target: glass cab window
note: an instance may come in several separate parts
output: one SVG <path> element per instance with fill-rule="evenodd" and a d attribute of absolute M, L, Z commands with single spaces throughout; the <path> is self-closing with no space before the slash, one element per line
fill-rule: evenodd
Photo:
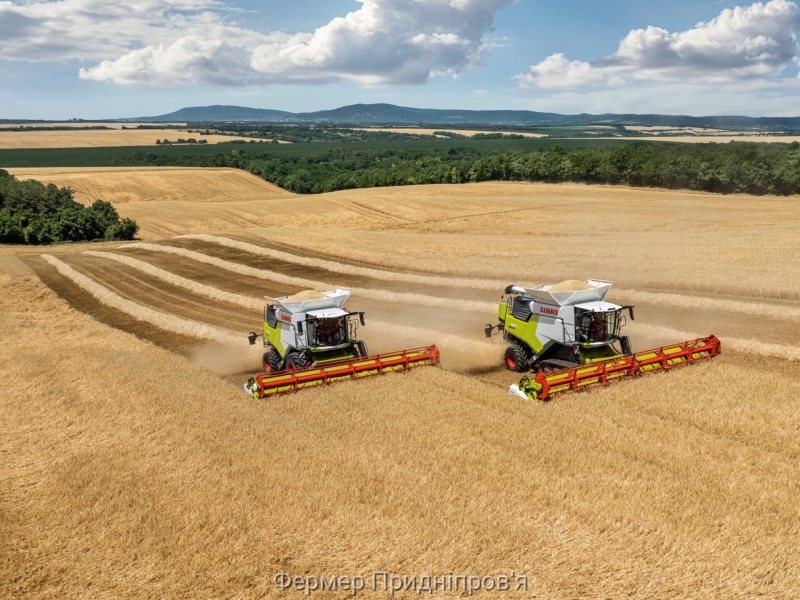
<path fill-rule="evenodd" d="M 312 347 L 324 347 L 337 346 L 347 342 L 347 330 L 343 318 L 322 319 L 316 319 L 309 321 L 308 325 L 309 337 L 309 342 Z"/>
<path fill-rule="evenodd" d="M 576 312 L 576 326 L 579 343 L 599 343 L 612 341 L 617 334 L 617 330 L 619 317 L 619 311 L 605 312 L 593 312 L 582 310 Z"/>

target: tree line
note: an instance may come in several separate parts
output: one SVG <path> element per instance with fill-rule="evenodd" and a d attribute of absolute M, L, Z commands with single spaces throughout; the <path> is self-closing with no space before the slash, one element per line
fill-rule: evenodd
<path fill-rule="evenodd" d="M 308 194 L 357 188 L 421 184 L 458 183 L 491 181 L 576 182 L 683 189 L 729 194 L 733 193 L 787 195 L 800 193 L 800 144 L 731 142 L 726 144 L 624 144 L 607 147 L 567 149 L 557 145 L 548 149 L 525 151 L 487 151 L 477 147 L 360 149 L 352 147 L 289 153 L 277 153 L 248 147 L 210 156 L 185 155 L 174 156 L 152 153 L 142 153 L 114 159 L 114 165 L 143 165 L 222 166 L 241 168 L 293 192 Z"/>
<path fill-rule="evenodd" d="M 97 240 L 132 240 L 138 230 L 138 226 L 133 220 L 126 218 L 121 219 L 112 205 L 99 199 L 87 207 L 75 201 L 73 191 L 65 187 L 59 188 L 52 184 L 46 186 L 37 180 L 20 180 L 0 168 L 0 244 L 48 244 L 62 242 L 77 242 Z"/>

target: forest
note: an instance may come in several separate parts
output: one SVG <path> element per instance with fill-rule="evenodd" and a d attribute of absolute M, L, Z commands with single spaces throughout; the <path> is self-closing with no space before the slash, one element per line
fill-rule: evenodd
<path fill-rule="evenodd" d="M 75 201 L 69 188 L 59 188 L 51 184 L 46 186 L 37 180 L 21 181 L 0 168 L 0 243 L 11 244 L 47 244 L 63 242 L 77 242 L 97 240 L 132 240 L 138 230 L 138 226 L 133 220 L 121 217 L 109 202 L 98 200 L 88 207 Z"/>
<path fill-rule="evenodd" d="M 625 144 L 603 147 L 569 149 L 560 145 L 531 151 L 484 149 L 477 145 L 466 146 L 365 149 L 350 146 L 298 152 L 275 152 L 247 146 L 212 155 L 138 153 L 114 158 L 115 166 L 168 165 L 195 166 L 226 166 L 244 169 L 292 192 L 307 194 L 358 188 L 421 184 L 460 183 L 487 181 L 576 182 L 694 190 L 728 194 L 733 193 L 787 195 L 800 193 L 800 144 L 731 142 L 726 144 Z"/>

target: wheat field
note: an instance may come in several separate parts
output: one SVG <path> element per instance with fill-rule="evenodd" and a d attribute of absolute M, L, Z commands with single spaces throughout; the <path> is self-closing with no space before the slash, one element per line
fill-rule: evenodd
<path fill-rule="evenodd" d="M 122 203 L 163 201 L 172 202 L 220 202 L 277 199 L 292 196 L 280 188 L 242 170 L 221 168 L 143 167 L 79 168 L 41 168 L 12 168 L 7 170 L 19 179 L 33 179 L 60 187 L 67 187 L 73 190 L 77 201 L 89 204 L 100 198 L 110 202 L 117 206 Z"/>
<path fill-rule="evenodd" d="M 160 597 L 213 598 L 300 597 L 304 592 L 277 590 L 274 576 L 364 576 L 369 584 L 359 595 L 387 597 L 369 586 L 373 571 L 400 577 L 525 575 L 529 590 L 478 594 L 546 598 L 795 598 L 800 592 L 800 502 L 800 283 L 795 272 L 799 217 L 796 199 L 730 197 L 600 186 L 493 184 L 361 190 L 301 198 L 228 170 L 93 170 L 44 173 L 92 190 L 108 190 L 122 215 L 140 219 L 144 241 L 0 249 L 0 361 L 6 390 L 0 408 L 0 596 L 64 598 Z M 539 404 L 522 402 L 506 393 L 518 376 L 500 368 L 503 345 L 482 336 L 505 283 L 539 283 L 586 276 L 615 280 L 609 300 L 636 303 L 636 319 L 625 327 L 638 350 L 713 332 L 723 340 L 723 355 L 713 361 Z M 257 401 L 243 394 L 240 385 L 258 370 L 262 348 L 247 345 L 246 333 L 260 328 L 262 299 L 295 292 L 299 283 L 353 288 L 347 308 L 366 311 L 367 325 L 360 331 L 373 353 L 437 342 L 443 365 Z M 313 591 L 313 597 L 343 597 L 347 592 Z M 179 197 L 181 185 L 198 187 Z"/>
<path fill-rule="evenodd" d="M 244 138 L 233 136 L 213 134 L 207 135 L 164 129 L 140 129 L 72 130 L 9 131 L 0 129 L 0 149 L 45 148 L 75 148 L 137 146 L 155 146 L 157 140 L 169 139 L 174 142 L 180 138 L 185 138 L 206 139 L 208 144 L 215 144 Z"/>
<path fill-rule="evenodd" d="M 104 122 L 100 121 L 88 122 L 83 121 L 51 122 L 37 122 L 18 123 L 0 123 L 0 129 L 12 129 L 20 127 L 39 129 L 46 129 L 55 127 L 64 128 L 82 128 L 100 126 L 110 129 L 118 129 L 142 126 L 156 127 L 173 126 L 181 127 L 188 124 L 185 122 L 164 122 L 154 123 L 136 122 L 136 124 L 120 122 Z"/>

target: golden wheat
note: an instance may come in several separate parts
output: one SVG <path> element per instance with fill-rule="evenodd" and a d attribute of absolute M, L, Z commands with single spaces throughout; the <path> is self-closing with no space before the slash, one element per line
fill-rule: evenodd
<path fill-rule="evenodd" d="M 750 302 L 714 298 L 691 296 L 660 292 L 648 292 L 626 289 L 615 289 L 613 294 L 618 294 L 632 302 L 642 302 L 660 306 L 670 306 L 682 308 L 690 308 L 725 311 L 753 315 L 760 315 L 782 320 L 800 320 L 800 308 L 789 306 L 772 305 L 761 302 L 749 301 Z"/>
<path fill-rule="evenodd" d="M 0 148 L 12 149 L 29 148 L 75 148 L 98 147 L 141 146 L 155 146 L 157 140 L 169 139 L 174 142 L 179 138 L 206 139 L 208 144 L 215 144 L 237 140 L 247 140 L 238 136 L 208 135 L 191 134 L 181 131 L 158 129 L 138 129 L 115 130 L 81 130 L 29 131 L 21 132 L 0 130 Z"/>
<path fill-rule="evenodd" d="M 89 204 L 100 198 L 117 206 L 124 203 L 141 202 L 168 202 L 190 201 L 194 203 L 205 202 L 230 202 L 273 199 L 291 197 L 291 194 L 260 178 L 239 169 L 217 168 L 127 167 L 116 168 L 13 168 L 8 171 L 20 179 L 33 179 L 60 187 L 68 187 L 74 191 L 76 200 Z"/>
<path fill-rule="evenodd" d="M 796 346 L 766 343 L 755 340 L 742 339 L 723 336 L 719 338 L 724 349 L 730 349 L 748 355 L 758 355 L 768 357 L 773 357 L 793 361 L 800 361 L 800 347 Z M 656 325 L 636 325 L 634 331 L 655 337 L 668 339 L 670 344 L 682 340 L 690 340 L 702 337 L 706 334 L 691 333 L 677 330 L 672 328 Z"/>
<path fill-rule="evenodd" d="M 400 281 L 430 285 L 437 285 L 492 290 L 503 290 L 508 280 L 453 278 L 421 275 L 354 266 L 327 260 L 303 257 L 224 237 L 205 234 L 179 236 L 188 239 L 196 239 L 291 263 L 323 269 L 332 272 L 362 276 L 385 281 Z M 657 305 L 717 310 L 750 314 L 756 313 L 779 319 L 787 319 L 800 320 L 800 308 L 770 305 L 763 303 L 699 297 L 676 294 L 649 292 L 615 288 L 615 293 L 623 296 L 631 302 L 644 302 Z M 536 284 L 526 284 L 517 282 L 519 286 L 532 287 Z"/>

